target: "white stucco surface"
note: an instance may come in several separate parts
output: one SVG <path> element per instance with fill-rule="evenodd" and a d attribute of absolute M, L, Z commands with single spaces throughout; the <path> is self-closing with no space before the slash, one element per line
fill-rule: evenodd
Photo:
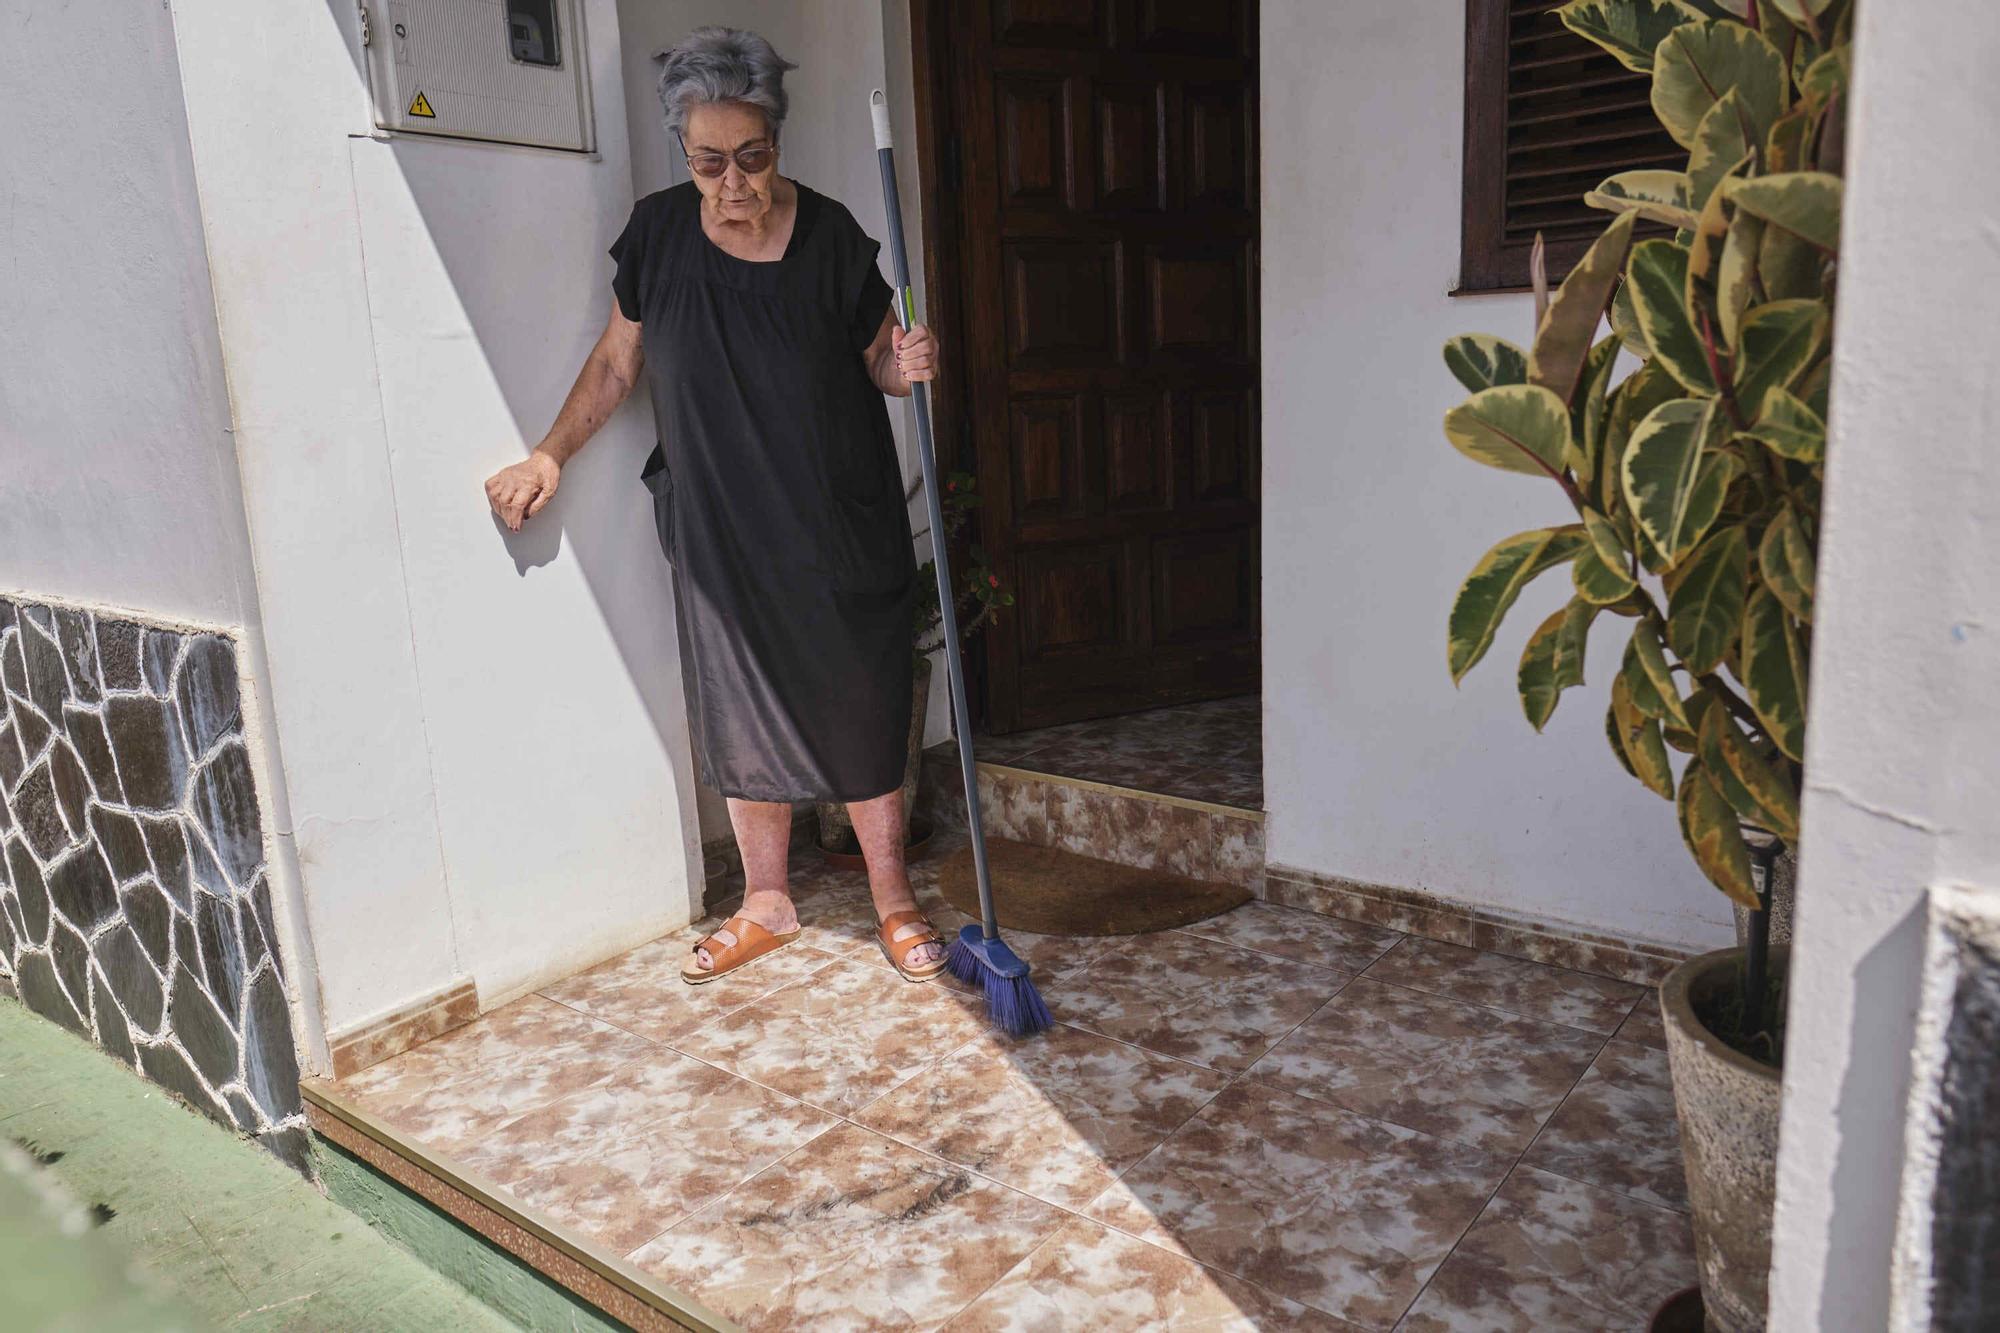
<path fill-rule="evenodd" d="M 1455 332 L 1490 331 L 1526 344 L 1533 329 L 1528 297 L 1450 298 L 1458 254 L 1464 8 L 1448 0 L 1389 6 L 1265 5 L 1261 31 L 1264 739 L 1269 863 L 1377 884 L 1419 889 L 1503 912 L 1690 947 L 1728 943 L 1727 902 L 1700 876 L 1681 844 L 1672 808 L 1619 769 L 1604 740 L 1605 691 L 1630 626 L 1604 616 L 1591 640 L 1588 686 L 1569 693 L 1540 737 L 1524 721 L 1515 688 L 1515 665 L 1528 633 L 1571 592 L 1559 571 L 1524 594 L 1487 659 L 1454 691 L 1444 657 L 1446 616 L 1458 585 L 1490 545 L 1518 530 L 1575 520 L 1554 487 L 1471 464 L 1442 438 L 1441 416 L 1464 395 L 1441 363 L 1440 345 Z"/>
<path fill-rule="evenodd" d="M 222 631 L 237 639 L 245 736 L 268 840 L 268 872 L 302 1058 L 312 1064 L 323 1054 L 310 934 L 305 927 L 253 565 L 171 13 L 164 6 L 114 7 L 38 3 L 12 10 L 18 37 L 33 36 L 34 56 L 13 61 L 0 93 L 8 133 L 0 161 L 0 252 L 7 256 L 0 334 L 0 592 L 131 613 L 150 623 Z"/>
<path fill-rule="evenodd" d="M 1891 1270 L 1914 1020 L 1919 1005 L 1926 894 L 1933 885 L 2000 890 L 2000 579 L 1999 379 L 1990 354 L 2000 288 L 2000 180 L 1993 171 L 1993 127 L 2000 124 L 2000 94 L 1989 74 L 2000 53 L 2000 15 L 1973 0 L 1915 0 L 1907 5 L 1861 5 L 1849 136 L 1833 410 L 1819 573 L 1797 940 L 1790 1003 L 1770 1317 L 1773 1329 L 1906 1327 L 1891 1317 Z"/>
<path fill-rule="evenodd" d="M 687 919 L 697 884 L 692 783 L 673 647 L 670 592 L 637 469 L 653 434 L 645 403 L 630 404 L 569 470 L 556 501 L 516 536 L 488 516 L 479 483 L 540 439 L 608 313 L 610 261 L 603 253 L 631 203 L 616 11 L 610 0 L 586 6 L 600 149 L 593 157 L 470 143 L 373 137 L 350 4 L 269 5 L 236 1 L 176 7 L 187 104 L 220 317 L 308 908 L 319 949 L 327 1027 L 341 1030 L 470 975 L 486 1005 Z"/>
<path fill-rule="evenodd" d="M 105 603 L 211 624 L 240 625 L 256 600 L 230 430 L 229 411 L 170 16 L 161 6 L 10 7 L 17 38 L 33 32 L 33 58 L 19 51 L 0 87 L 0 111 L 8 128 L 0 169 L 0 250 L 7 266 L 0 312 L 0 588 L 62 600 Z"/>

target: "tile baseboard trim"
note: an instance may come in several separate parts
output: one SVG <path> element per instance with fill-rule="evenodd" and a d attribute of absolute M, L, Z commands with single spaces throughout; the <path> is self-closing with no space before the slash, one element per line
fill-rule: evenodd
<path fill-rule="evenodd" d="M 705 1333 L 740 1333 L 738 1326 L 689 1297 L 662 1286 L 628 1262 L 562 1226 L 519 1209 L 504 1193 L 443 1155 L 429 1151 L 346 1100 L 321 1080 L 301 1084 L 313 1132 L 368 1165 L 588 1304 L 641 1333 L 685 1329 Z"/>
<path fill-rule="evenodd" d="M 475 983 L 465 976 L 429 996 L 420 997 L 384 1015 L 328 1037 L 334 1079 L 344 1078 L 473 1021 L 480 1013 Z"/>
<path fill-rule="evenodd" d="M 1260 895 L 1266 901 L 1393 929 L 1431 939 L 1654 987 L 1675 967 L 1699 951 L 1649 941 L 1623 939 L 1566 925 L 1511 916 L 1424 892 L 1355 881 L 1288 866 L 1267 865 Z"/>

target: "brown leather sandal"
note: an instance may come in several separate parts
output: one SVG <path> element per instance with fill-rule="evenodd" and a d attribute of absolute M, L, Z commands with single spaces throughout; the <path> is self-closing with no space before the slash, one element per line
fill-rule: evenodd
<path fill-rule="evenodd" d="M 783 934 L 775 934 L 753 921 L 740 915 L 734 916 L 690 948 L 690 958 L 681 971 L 684 982 L 693 985 L 704 984 L 760 958 L 797 939 L 801 932 L 798 928 Z M 700 968 L 693 951 L 706 948 L 713 966 L 707 969 Z M 734 938 L 734 942 L 725 944 L 718 938 L 726 932 Z"/>
<path fill-rule="evenodd" d="M 906 966 L 904 961 L 915 948 L 926 943 L 934 943 L 943 946 L 947 943 L 938 933 L 921 910 L 909 909 L 893 913 L 878 925 L 877 942 L 884 955 L 907 982 L 929 982 L 945 970 L 946 964 L 942 954 L 932 963 L 915 967 Z M 921 922 L 924 931 L 899 940 L 895 938 L 897 931 L 914 922 Z"/>

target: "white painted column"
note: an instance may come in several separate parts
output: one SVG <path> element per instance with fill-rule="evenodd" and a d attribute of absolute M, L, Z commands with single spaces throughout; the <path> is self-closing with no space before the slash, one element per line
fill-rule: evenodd
<path fill-rule="evenodd" d="M 1849 137 L 1833 411 L 1818 591 L 1798 926 L 1790 1004 L 1770 1313 L 1773 1330 L 1890 1328 L 1891 1270 L 1928 890 L 1951 881 L 2000 886 L 2000 448 L 2000 385 L 1991 332 L 2000 318 L 2000 82 L 2000 12 L 1979 0 L 1907 0 L 1861 4 Z"/>

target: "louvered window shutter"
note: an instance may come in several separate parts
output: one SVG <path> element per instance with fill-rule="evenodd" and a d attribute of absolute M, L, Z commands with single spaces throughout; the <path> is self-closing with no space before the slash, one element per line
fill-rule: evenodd
<path fill-rule="evenodd" d="M 1529 253 L 1537 230 L 1545 237 L 1550 283 L 1559 282 L 1612 216 L 1583 204 L 1582 195 L 1616 172 L 1644 168 L 1685 169 L 1686 154 L 1660 126 L 1649 107 L 1650 76 L 1630 71 L 1601 49 L 1570 32 L 1554 14 L 1562 0 L 1467 0 L 1465 119 L 1460 292 L 1515 290 L 1529 286 Z"/>

